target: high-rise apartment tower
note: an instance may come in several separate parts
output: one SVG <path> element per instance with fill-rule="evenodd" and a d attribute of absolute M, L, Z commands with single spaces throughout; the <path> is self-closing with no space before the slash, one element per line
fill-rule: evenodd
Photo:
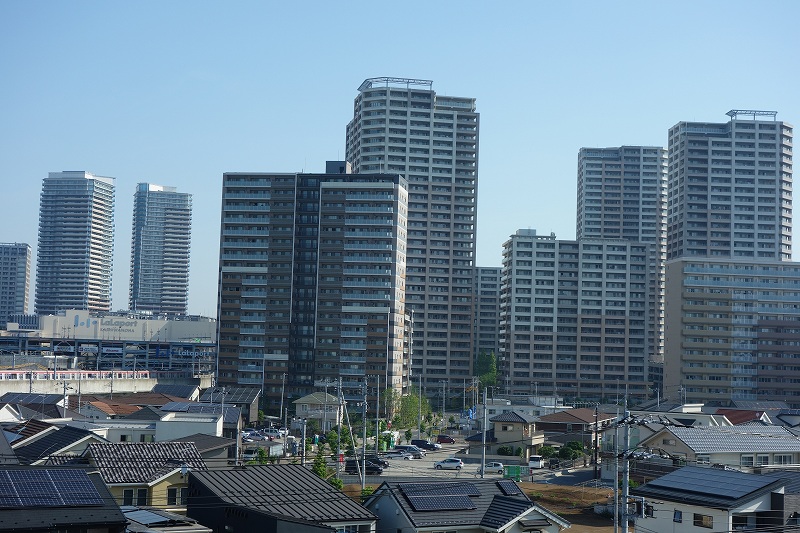
<path fill-rule="evenodd" d="M 791 260 L 792 199 L 792 126 L 777 120 L 774 111 L 732 110 L 726 114 L 731 118 L 727 123 L 680 122 L 669 130 L 667 258 L 705 257 L 751 258 L 757 260 Z"/>
<path fill-rule="evenodd" d="M 59 310 L 74 309 L 87 309 L 91 311 L 109 311 L 111 307 L 111 292 L 114 226 L 114 178 L 97 176 L 83 171 L 52 172 L 44 179 L 40 202 L 39 238 L 38 242 L 35 308 L 37 314 L 56 314 Z"/>
<path fill-rule="evenodd" d="M 473 275 L 476 235 L 476 205 L 478 178 L 479 119 L 475 99 L 440 95 L 433 90 L 431 81 L 385 77 L 368 79 L 361 84 L 354 102 L 354 115 L 347 127 L 346 158 L 352 163 L 354 172 L 396 172 L 406 177 L 409 185 L 406 295 L 408 308 L 414 310 L 413 359 L 412 363 L 415 385 L 419 376 L 426 391 L 433 393 L 440 390 L 444 381 L 449 381 L 450 389 L 449 397 L 455 397 L 472 376 L 473 352 Z"/>
<path fill-rule="evenodd" d="M 341 382 L 345 399 L 361 399 L 389 386 L 399 394 L 407 391 L 409 370 L 404 352 L 407 189 L 405 177 L 395 174 L 348 174 L 345 162 L 329 162 L 327 174 L 225 173 L 223 178 L 221 246 L 220 253 L 218 334 L 218 383 L 262 387 L 268 412 L 275 413 L 289 401 Z"/>
<path fill-rule="evenodd" d="M 190 194 L 177 192 L 177 188 L 145 183 L 139 183 L 134 198 L 129 303 L 130 310 L 136 312 L 144 311 L 171 314 L 187 314 L 188 305 L 189 260 L 192 209 L 192 198 Z"/>
<path fill-rule="evenodd" d="M 5 327 L 10 315 L 21 315 L 27 313 L 31 262 L 31 246 L 25 243 L 0 243 L 0 327 Z"/>

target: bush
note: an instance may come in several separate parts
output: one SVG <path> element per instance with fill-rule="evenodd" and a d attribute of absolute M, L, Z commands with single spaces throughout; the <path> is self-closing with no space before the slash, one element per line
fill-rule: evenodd
<path fill-rule="evenodd" d="M 542 446 L 539 450 L 539 455 L 546 459 L 553 457 L 557 455 L 556 449 L 554 447 L 550 446 Z"/>
<path fill-rule="evenodd" d="M 505 446 L 500 446 L 497 451 L 497 455 L 508 456 L 513 456 L 514 454 L 514 448 L 511 446 L 503 445 Z"/>

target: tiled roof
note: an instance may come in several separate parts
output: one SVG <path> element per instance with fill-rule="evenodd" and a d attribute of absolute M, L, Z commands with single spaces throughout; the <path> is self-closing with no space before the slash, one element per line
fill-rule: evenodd
<path fill-rule="evenodd" d="M 151 392 L 165 394 L 186 399 L 192 398 L 198 391 L 199 387 L 196 385 L 161 384 L 156 384 Z"/>
<path fill-rule="evenodd" d="M 474 434 L 465 438 L 465 441 L 470 442 L 482 442 L 483 440 L 482 433 L 481 432 Z M 492 443 L 497 441 L 494 433 L 494 429 L 491 429 L 486 432 L 486 443 Z"/>
<path fill-rule="evenodd" d="M 233 439 L 211 435 L 198 433 L 193 435 L 174 439 L 170 442 L 193 442 L 200 453 L 233 445 L 237 442 Z"/>
<path fill-rule="evenodd" d="M 672 434 L 684 443 L 696 453 L 704 454 L 722 452 L 751 452 L 755 451 L 772 452 L 800 452 L 800 439 L 781 426 L 713 426 L 709 427 L 666 427 L 665 431 Z M 659 433 L 645 440 L 642 444 L 655 440 L 660 441 L 665 433 Z"/>
<path fill-rule="evenodd" d="M 144 406 L 139 410 L 124 417 L 125 419 L 136 420 L 144 420 L 149 421 L 160 420 L 164 416 L 164 412 L 159 409 L 155 407 L 149 406 Z"/>
<path fill-rule="evenodd" d="M 20 423 L 10 426 L 4 428 L 6 431 L 20 435 L 24 438 L 27 438 L 54 427 L 54 425 L 49 423 L 34 419 L 30 419 L 25 422 Z"/>
<path fill-rule="evenodd" d="M 108 395 L 90 395 L 84 394 L 81 402 L 100 401 L 108 403 L 113 403 L 135 405 L 142 407 L 149 406 L 160 407 L 167 403 L 175 401 L 184 401 L 186 399 L 166 394 L 149 392 L 131 393 Z"/>
<path fill-rule="evenodd" d="M 129 483 L 150 483 L 185 465 L 194 470 L 205 470 L 206 466 L 194 443 L 190 442 L 155 442 L 153 443 L 123 443 L 91 444 L 87 450 L 86 455 L 92 464 L 99 469 L 105 482 L 110 484 Z"/>
<path fill-rule="evenodd" d="M 506 496 L 495 481 L 477 479 L 473 481 L 428 481 L 416 483 L 385 482 L 375 490 L 373 497 L 365 503 L 368 507 L 379 498 L 389 493 L 415 528 L 435 528 L 465 529 L 471 526 L 480 526 L 491 508 L 491 514 L 487 519 L 494 523 L 503 520 L 509 521 L 514 518 L 511 514 L 518 510 L 516 516 L 534 504 L 521 490 L 517 495 Z M 407 497 L 404 491 L 404 486 L 412 486 L 418 493 L 422 487 L 429 495 L 467 494 L 473 508 L 447 512 L 432 510 L 416 510 Z M 495 497 L 499 496 L 505 498 L 495 503 Z"/>
<path fill-rule="evenodd" d="M 653 499 L 661 499 L 717 509 L 731 509 L 765 493 L 783 486 L 786 482 L 770 477 L 722 469 L 686 466 L 631 490 L 632 494 Z"/>
<path fill-rule="evenodd" d="M 114 403 L 109 403 L 98 401 L 89 402 L 89 404 L 101 411 L 111 416 L 115 416 L 119 415 L 124 416 L 139 411 L 141 408 L 135 405 Z"/>
<path fill-rule="evenodd" d="M 51 455 L 56 455 L 63 450 L 88 437 L 96 441 L 101 441 L 105 439 L 89 431 L 69 426 L 66 426 L 55 431 L 53 431 L 35 440 L 28 444 L 15 448 L 15 453 L 22 463 L 31 463 L 39 460 Z"/>
<path fill-rule="evenodd" d="M 490 418 L 490 422 L 504 422 L 525 423 L 530 424 L 534 423 L 537 419 L 537 417 L 532 416 L 522 413 L 515 412 L 511 411 L 508 411 Z"/>
<path fill-rule="evenodd" d="M 720 408 L 714 413 L 716 414 L 725 416 L 733 425 L 741 424 L 747 422 L 760 420 L 764 413 L 763 411 L 730 409 Z"/>
<path fill-rule="evenodd" d="M 800 472 L 796 471 L 776 470 L 771 469 L 761 474 L 772 479 L 781 479 L 786 482 L 785 493 L 788 495 L 796 495 L 800 494 Z"/>
<path fill-rule="evenodd" d="M 291 402 L 295 404 L 329 405 L 332 404 L 336 405 L 338 402 L 338 397 L 322 392 L 314 392 Z"/>
<path fill-rule="evenodd" d="M 499 495 L 495 495 L 493 499 L 481 520 L 480 525 L 481 527 L 498 530 L 503 525 L 507 524 L 534 505 L 532 501 L 527 501 L 523 499 Z"/>
<path fill-rule="evenodd" d="M 326 523 L 354 521 L 369 521 L 377 519 L 371 512 L 324 480 L 318 477 L 307 468 L 296 464 L 284 465 L 252 465 L 230 469 L 195 471 L 190 472 L 190 487 L 195 482 L 201 484 L 224 501 L 247 508 L 254 509 L 268 514 Z"/>

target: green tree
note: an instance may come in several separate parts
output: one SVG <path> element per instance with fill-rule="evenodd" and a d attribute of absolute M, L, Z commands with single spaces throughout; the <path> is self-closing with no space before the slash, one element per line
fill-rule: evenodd
<path fill-rule="evenodd" d="M 338 449 L 339 440 L 337 431 L 331 429 L 326 436 L 327 443 L 330 448 L 332 453 L 336 453 Z"/>
<path fill-rule="evenodd" d="M 514 450 L 513 446 L 510 446 L 504 445 L 497 448 L 497 455 L 507 456 L 511 456 L 514 455 Z"/>
<path fill-rule="evenodd" d="M 365 486 L 361 491 L 361 502 L 363 502 L 367 500 L 374 492 L 374 487 L 369 486 Z"/>
<path fill-rule="evenodd" d="M 403 436 L 405 440 L 406 443 L 410 442 L 412 440 L 413 436 L 413 432 L 411 429 L 407 429 L 404 433 Z"/>
<path fill-rule="evenodd" d="M 475 366 L 475 375 L 478 376 L 480 381 L 484 387 L 493 386 L 497 385 L 497 359 L 494 352 L 487 353 L 483 351 L 479 353 Z"/>
<path fill-rule="evenodd" d="M 553 457 L 558 454 L 557 453 L 554 447 L 550 446 L 542 446 L 539 450 L 539 455 L 546 459 Z"/>
<path fill-rule="evenodd" d="M 328 479 L 328 481 L 332 486 L 339 490 L 343 490 L 343 480 L 339 478 L 335 477 L 332 477 Z"/>
<path fill-rule="evenodd" d="M 330 474 L 324 455 L 320 449 L 316 455 L 312 466 L 312 470 L 315 475 L 322 479 L 327 479 Z"/>

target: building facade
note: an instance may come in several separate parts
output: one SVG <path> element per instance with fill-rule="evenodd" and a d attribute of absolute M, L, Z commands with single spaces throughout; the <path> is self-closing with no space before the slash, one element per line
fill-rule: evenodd
<path fill-rule="evenodd" d="M 648 337 L 649 273 L 648 261 L 651 245 L 621 240 L 557 240 L 554 235 L 540 236 L 533 230 L 517 230 L 503 246 L 500 324 L 501 344 L 499 370 L 502 388 L 509 394 L 549 394 L 584 400 L 620 399 L 626 390 L 632 399 L 646 399 L 649 393 L 647 380 L 649 360 L 646 351 Z"/>
<path fill-rule="evenodd" d="M 24 243 L 0 243 L 0 328 L 4 328 L 12 315 L 20 315 L 27 313 L 30 280 L 31 258 L 31 246 Z"/>
<path fill-rule="evenodd" d="M 40 315 L 54 314 L 64 309 L 83 309 L 100 312 L 110 310 L 114 227 L 114 178 L 97 176 L 83 171 L 51 172 L 44 180 L 40 201 L 40 213 L 37 258 L 35 312 Z"/>
<path fill-rule="evenodd" d="M 667 258 L 692 257 L 717 257 L 748 258 L 756 261 L 773 260 L 791 260 L 792 199 L 792 125 L 776 120 L 776 112 L 732 110 L 726 114 L 731 118 L 727 123 L 680 122 L 669 130 Z"/>
<path fill-rule="evenodd" d="M 476 236 L 479 122 L 475 99 L 439 95 L 432 89 L 432 81 L 389 77 L 367 79 L 360 86 L 354 104 L 354 116 L 347 126 L 346 157 L 352 164 L 355 172 L 397 172 L 407 177 L 409 186 L 408 217 L 408 258 L 406 294 L 407 304 L 414 312 L 413 373 L 427 391 L 437 391 L 442 380 L 448 380 L 451 392 L 463 388 L 472 376 L 473 356 L 473 272 Z"/>
<path fill-rule="evenodd" d="M 177 192 L 177 188 L 145 183 L 139 183 L 134 198 L 129 300 L 129 309 L 133 312 L 148 312 L 171 314 L 186 314 L 188 309 L 189 260 L 192 210 L 192 198 L 190 194 Z"/>
<path fill-rule="evenodd" d="M 681 392 L 688 403 L 703 402 L 726 406 L 733 401 L 772 400 L 784 401 L 794 408 L 800 408 L 800 366 L 796 363 L 800 341 L 800 263 L 717 258 L 684 258 L 667 262 L 666 271 L 666 327 L 667 339 L 664 372 L 665 392 L 676 398 Z"/>
<path fill-rule="evenodd" d="M 396 174 L 348 174 L 346 163 L 330 162 L 326 174 L 224 173 L 219 286 L 219 341 L 218 384 L 261 386 L 269 412 L 275 412 L 291 398 L 298 398 L 314 392 L 318 386 L 341 382 L 345 398 L 363 398 L 365 386 L 373 395 L 376 387 L 390 387 L 401 393 L 408 387 L 408 361 L 404 354 L 406 235 L 408 205 L 407 180 Z"/>
<path fill-rule="evenodd" d="M 501 267 L 476 267 L 474 277 L 475 313 L 474 324 L 475 340 L 474 344 L 475 350 L 474 356 L 477 360 L 479 353 L 493 354 L 498 355 L 500 350 L 499 326 L 500 322 L 500 299 Z"/>
<path fill-rule="evenodd" d="M 611 148 L 581 148 L 578 157 L 577 217 L 576 232 L 577 239 L 622 239 L 650 244 L 653 252 L 649 261 L 650 275 L 650 298 L 653 304 L 649 310 L 650 330 L 653 338 L 648 342 L 648 354 L 651 360 L 663 361 L 663 303 L 664 265 L 666 258 L 666 191 L 667 161 L 665 148 L 650 146 L 622 146 Z"/>

